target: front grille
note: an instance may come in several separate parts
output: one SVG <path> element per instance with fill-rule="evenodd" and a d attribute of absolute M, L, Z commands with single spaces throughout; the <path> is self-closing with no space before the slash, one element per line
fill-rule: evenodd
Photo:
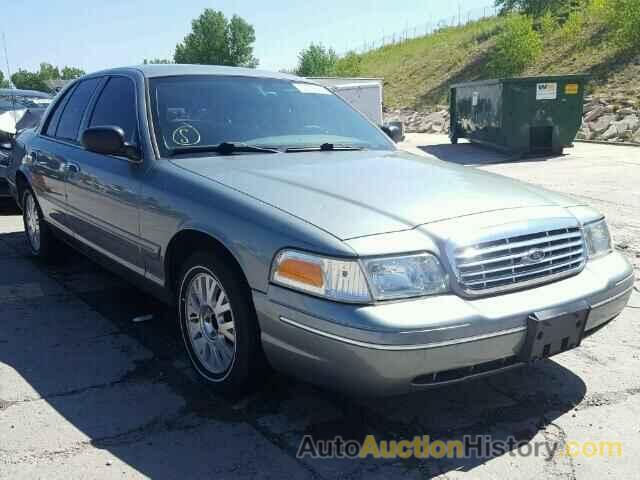
<path fill-rule="evenodd" d="M 481 294 L 511 290 L 545 282 L 578 273 L 583 266 L 585 259 L 584 244 L 581 229 L 572 227 L 521 235 L 479 243 L 461 248 L 455 249 L 455 266 L 459 284 L 469 294 Z"/>

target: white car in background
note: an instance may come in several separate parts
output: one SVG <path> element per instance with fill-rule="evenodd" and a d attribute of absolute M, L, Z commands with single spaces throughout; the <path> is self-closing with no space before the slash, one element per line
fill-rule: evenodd
<path fill-rule="evenodd" d="M 6 171 L 12 140 L 19 131 L 37 126 L 43 114 L 53 99 L 48 93 L 30 90 L 8 89 L 0 89 L 0 197 L 9 197 L 8 185 L 6 181 Z"/>

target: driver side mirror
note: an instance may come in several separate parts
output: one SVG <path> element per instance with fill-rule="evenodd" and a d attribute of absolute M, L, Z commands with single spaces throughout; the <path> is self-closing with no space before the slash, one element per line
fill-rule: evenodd
<path fill-rule="evenodd" d="M 104 155 L 110 155 L 123 156 L 135 163 L 141 163 L 141 156 L 138 147 L 125 141 L 125 135 L 122 128 L 115 126 L 100 126 L 88 128 L 84 131 L 81 140 L 83 145 L 87 150 Z"/>
<path fill-rule="evenodd" d="M 384 132 L 396 143 L 400 142 L 404 140 L 404 135 L 401 122 L 390 122 L 389 124 L 385 124 L 381 126 L 382 131 Z"/>

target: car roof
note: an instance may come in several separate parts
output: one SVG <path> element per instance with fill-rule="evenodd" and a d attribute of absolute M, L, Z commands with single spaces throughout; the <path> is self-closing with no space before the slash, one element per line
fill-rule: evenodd
<path fill-rule="evenodd" d="M 0 95 L 3 96 L 11 95 L 16 96 L 24 96 L 44 98 L 53 98 L 49 93 L 38 91 L 33 90 L 11 89 L 0 89 Z"/>
<path fill-rule="evenodd" d="M 284 73 L 261 70 L 249 68 L 207 65 L 169 64 L 145 64 L 134 66 L 110 69 L 93 73 L 88 76 L 113 74 L 125 71 L 137 70 L 142 73 L 145 77 L 150 78 L 191 75 L 228 76 L 236 76 L 293 80 L 303 80 L 299 77 Z"/>

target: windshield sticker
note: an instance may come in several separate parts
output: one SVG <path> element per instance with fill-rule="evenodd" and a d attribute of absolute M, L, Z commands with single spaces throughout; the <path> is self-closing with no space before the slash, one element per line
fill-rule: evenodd
<path fill-rule="evenodd" d="M 200 144 L 201 138 L 199 131 L 191 125 L 187 124 L 183 124 L 174 130 L 172 136 L 172 140 L 174 144 L 182 146 L 190 146 Z"/>
<path fill-rule="evenodd" d="M 302 93 L 311 94 L 331 95 L 331 92 L 325 88 L 321 86 L 312 84 L 302 83 L 293 83 L 295 88 Z"/>

